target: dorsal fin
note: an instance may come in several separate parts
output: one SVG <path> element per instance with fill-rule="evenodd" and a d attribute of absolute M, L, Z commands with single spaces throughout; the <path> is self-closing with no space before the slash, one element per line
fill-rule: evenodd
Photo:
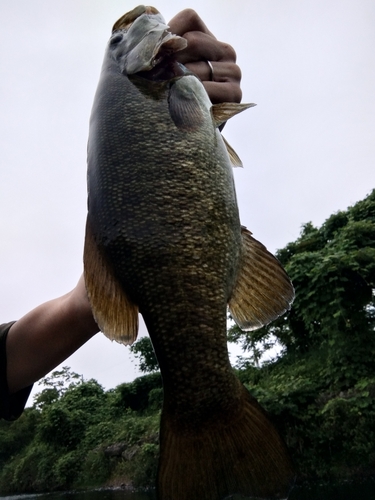
<path fill-rule="evenodd" d="M 214 104 L 211 109 L 215 125 L 218 127 L 231 118 L 237 114 L 251 107 L 257 106 L 253 103 L 243 103 L 223 102 L 225 103 Z"/>
<path fill-rule="evenodd" d="M 243 167 L 242 161 L 241 160 L 237 154 L 224 137 L 223 135 L 222 138 L 224 142 L 226 148 L 232 165 L 234 167 Z"/>

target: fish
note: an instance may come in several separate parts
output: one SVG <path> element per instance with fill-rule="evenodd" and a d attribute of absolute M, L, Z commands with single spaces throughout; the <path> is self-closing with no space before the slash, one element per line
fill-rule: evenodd
<path fill-rule="evenodd" d="M 87 291 L 94 316 L 102 332 L 111 339 L 129 345 L 137 338 L 139 313 L 144 318 L 161 371 L 164 397 L 160 423 L 160 450 L 156 487 L 158 500 L 221 500 L 233 494 L 259 498 L 286 498 L 296 475 L 286 446 L 265 412 L 237 378 L 229 361 L 226 332 L 228 307 L 233 318 L 242 329 L 252 330 L 269 323 L 290 308 L 294 295 L 293 286 L 279 262 L 240 222 L 232 169 L 238 158 L 224 140 L 219 129 L 221 124 L 252 105 L 233 103 L 212 104 L 199 78 L 177 62 L 177 53 L 186 47 L 187 41 L 171 32 L 162 15 L 154 7 L 138 6 L 115 23 L 106 51 L 90 119 L 88 150 L 88 208 L 84 249 L 84 274 Z"/>

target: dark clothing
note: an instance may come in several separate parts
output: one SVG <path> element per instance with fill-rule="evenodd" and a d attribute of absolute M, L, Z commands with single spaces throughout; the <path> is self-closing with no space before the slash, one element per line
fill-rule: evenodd
<path fill-rule="evenodd" d="M 16 420 L 21 415 L 23 411 L 32 388 L 32 385 L 17 392 L 11 395 L 9 393 L 7 382 L 7 369 L 6 346 L 6 339 L 9 329 L 15 323 L 13 322 L 0 325 L 0 418 L 8 420 Z"/>

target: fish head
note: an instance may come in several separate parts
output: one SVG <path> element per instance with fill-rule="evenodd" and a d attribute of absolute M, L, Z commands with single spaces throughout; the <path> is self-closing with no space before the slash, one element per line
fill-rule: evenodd
<path fill-rule="evenodd" d="M 112 58 L 116 61 L 122 73 L 128 75 L 143 74 L 147 73 L 147 78 L 155 80 L 165 80 L 184 72 L 183 67 L 175 61 L 174 54 L 187 46 L 187 41 L 180 36 L 172 34 L 162 15 L 153 7 L 138 6 L 120 18 L 114 25 L 108 48 Z"/>

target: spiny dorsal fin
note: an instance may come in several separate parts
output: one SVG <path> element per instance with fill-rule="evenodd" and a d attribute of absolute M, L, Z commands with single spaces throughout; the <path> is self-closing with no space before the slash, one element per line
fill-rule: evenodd
<path fill-rule="evenodd" d="M 212 110 L 212 114 L 216 127 L 218 127 L 231 118 L 241 112 L 251 107 L 257 106 L 253 103 L 243 103 L 223 102 L 225 103 L 213 104 L 211 110 Z"/>
<path fill-rule="evenodd" d="M 136 340 L 138 332 L 138 307 L 129 300 L 120 284 L 113 274 L 112 270 L 109 265 L 104 256 L 98 247 L 91 230 L 89 220 L 87 220 L 86 227 L 86 233 L 84 249 L 84 275 L 87 292 L 94 317 L 101 331 L 111 340 L 115 340 L 126 345 L 130 345 Z"/>
<path fill-rule="evenodd" d="M 280 263 L 263 245 L 252 237 L 251 232 L 242 226 L 242 263 L 238 279 L 229 302 L 229 308 L 233 318 L 241 329 L 251 331 L 266 325 L 280 316 L 289 309 L 294 298 L 294 289 L 290 280 Z"/>
<path fill-rule="evenodd" d="M 224 137 L 223 135 L 222 138 L 224 142 L 226 148 L 232 165 L 234 167 L 243 167 L 242 161 L 241 160 L 238 156 L 237 154 Z"/>

